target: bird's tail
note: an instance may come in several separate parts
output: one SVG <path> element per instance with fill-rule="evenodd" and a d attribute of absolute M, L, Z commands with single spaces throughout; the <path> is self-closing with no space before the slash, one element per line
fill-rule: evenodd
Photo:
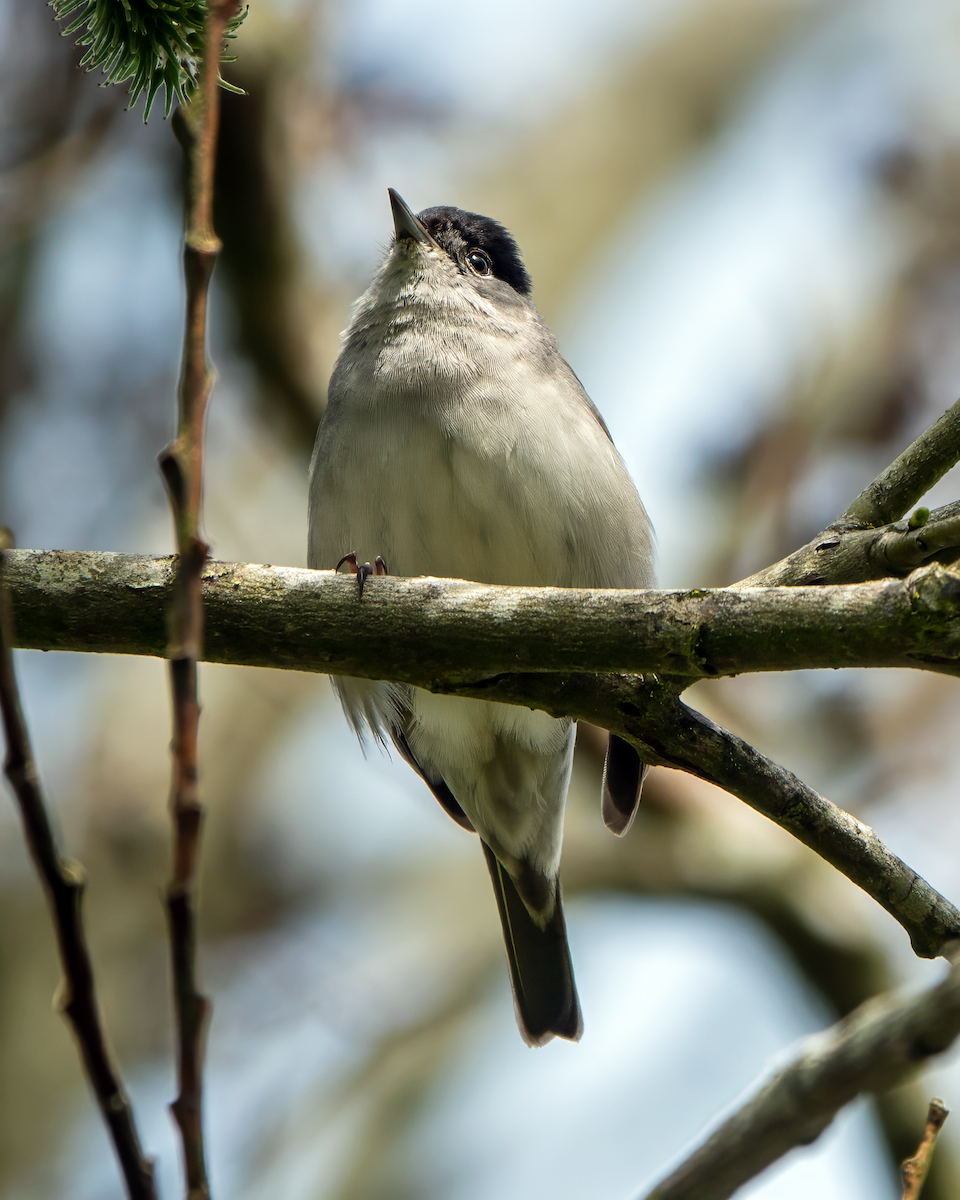
<path fill-rule="evenodd" d="M 541 928 L 530 915 L 513 881 L 486 843 L 481 842 L 493 884 L 502 926 L 513 990 L 518 1025 L 522 1036 L 529 1046 L 542 1046 L 554 1036 L 578 1041 L 583 1031 L 582 1020 L 568 944 L 558 882 L 554 910 L 545 928 Z"/>

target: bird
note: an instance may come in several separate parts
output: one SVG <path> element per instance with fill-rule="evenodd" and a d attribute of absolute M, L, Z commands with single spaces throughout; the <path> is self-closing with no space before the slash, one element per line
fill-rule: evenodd
<path fill-rule="evenodd" d="M 390 188 L 394 235 L 369 289 L 354 303 L 336 360 L 310 466 L 308 565 L 322 570 L 347 564 L 357 577 L 361 600 L 365 581 L 384 574 L 457 578 L 489 584 L 638 589 L 655 583 L 655 543 L 651 523 L 610 432 L 531 300 L 532 283 L 512 234 L 494 219 L 446 205 L 415 212 Z M 527 707 L 429 692 L 412 686 L 342 677 L 332 681 L 355 733 L 394 746 L 457 824 L 479 835 L 501 920 L 518 1028 L 527 1045 L 542 1046 L 555 1037 L 578 1041 L 584 1026 L 567 937 L 559 880 L 563 817 L 573 758 L 576 724 Z M 633 745 L 611 734 L 604 767 L 601 807 L 606 826 L 622 837 L 633 822 L 646 769 Z"/>

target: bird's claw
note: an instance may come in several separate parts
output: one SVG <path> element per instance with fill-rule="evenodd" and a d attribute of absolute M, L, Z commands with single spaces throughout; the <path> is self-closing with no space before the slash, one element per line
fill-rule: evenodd
<path fill-rule="evenodd" d="M 356 552 L 350 552 L 342 557 L 335 568 L 337 572 L 344 563 L 348 564 L 352 573 L 357 576 L 359 596 L 362 600 L 363 589 L 366 579 L 372 575 L 383 576 L 388 575 L 388 569 L 382 557 L 377 556 L 373 565 L 368 562 L 358 565 Z"/>

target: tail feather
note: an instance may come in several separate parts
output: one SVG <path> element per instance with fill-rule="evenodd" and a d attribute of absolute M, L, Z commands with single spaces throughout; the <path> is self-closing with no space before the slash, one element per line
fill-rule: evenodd
<path fill-rule="evenodd" d="M 554 910 L 544 929 L 536 923 L 524 904 L 512 880 L 485 842 L 481 842 L 493 884 L 503 930 L 518 1022 L 521 1034 L 529 1046 L 542 1046 L 555 1035 L 576 1041 L 581 1037 L 583 1026 L 568 945 L 558 883 Z"/>

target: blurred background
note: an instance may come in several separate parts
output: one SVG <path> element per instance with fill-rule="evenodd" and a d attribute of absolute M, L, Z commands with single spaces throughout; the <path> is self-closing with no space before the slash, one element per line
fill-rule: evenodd
<path fill-rule="evenodd" d="M 212 341 L 219 377 L 209 421 L 206 528 L 217 558 L 304 565 L 307 462 L 341 328 L 390 238 L 388 184 L 417 209 L 444 202 L 496 216 L 514 231 L 534 278 L 536 301 L 611 428 L 658 529 L 663 586 L 725 585 L 810 538 L 960 392 L 960 0 L 445 0 L 256 0 L 225 73 L 249 94 L 224 96 L 216 223 L 226 245 L 215 283 Z M 915 961 L 900 927 L 829 867 L 734 799 L 675 772 L 653 772 L 635 828 L 622 843 L 602 828 L 598 801 L 603 735 L 582 729 L 563 850 L 570 933 L 586 1021 L 583 1043 L 527 1051 L 515 1029 L 495 907 L 476 841 L 452 824 L 406 765 L 356 745 L 322 677 L 208 666 L 201 670 L 203 793 L 208 806 L 202 898 L 202 974 L 215 1006 L 209 1047 L 208 1124 L 213 1191 L 222 1200 L 478 1200 L 482 1197 L 626 1200 L 651 1183 L 807 1035 L 885 987 L 931 985 L 944 964 Z M 181 322 L 179 156 L 169 122 L 126 111 L 123 89 L 102 89 L 37 0 L 0 0 L 0 516 L 22 546 L 169 553 L 173 544 L 155 456 L 171 435 Z M 41 771 L 67 850 L 88 866 L 87 920 L 106 1019 L 167 1199 L 181 1194 L 169 1102 L 175 1094 L 161 891 L 167 872 L 168 687 L 161 661 L 20 653 L 17 659 Z M 960 696 L 955 681 L 903 671 L 752 677 L 698 686 L 688 698 L 864 820 L 945 895 L 960 899 Z M 10 802 L 0 805 L 0 1195 L 6 1200 L 115 1200 L 120 1182 L 67 1030 L 50 1005 L 58 974 L 49 923 Z M 960 1058 L 956 1054 L 912 1086 L 852 1109 L 814 1146 L 790 1156 L 742 1193 L 765 1200 L 894 1200 L 897 1161 L 916 1149 L 930 1094 L 960 1110 Z M 925 1200 L 960 1195 L 960 1115 L 946 1123 Z M 932 501 L 960 496 L 960 479 L 947 477 Z"/>

